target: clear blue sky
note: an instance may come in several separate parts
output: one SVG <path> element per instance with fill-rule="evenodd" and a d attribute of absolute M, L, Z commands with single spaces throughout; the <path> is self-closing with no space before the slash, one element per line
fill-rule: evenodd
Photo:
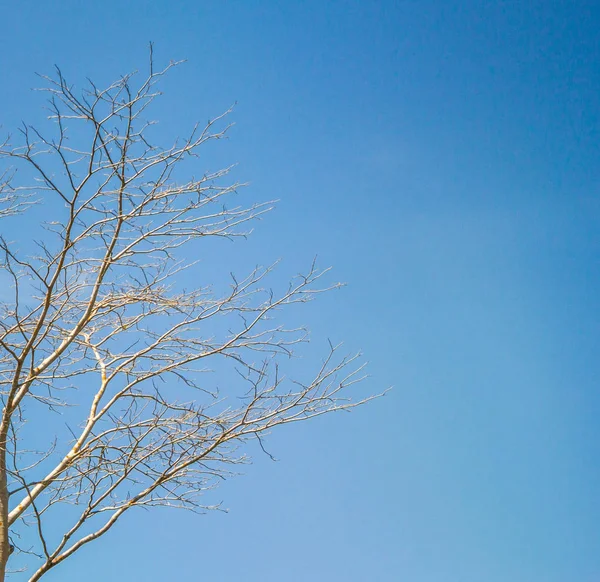
<path fill-rule="evenodd" d="M 4 130 L 40 117 L 41 95 L 28 91 L 56 62 L 76 84 L 88 76 L 103 82 L 145 64 L 149 39 L 155 42 L 158 61 L 185 58 L 190 62 L 170 75 L 154 116 L 184 130 L 191 121 L 208 119 L 237 101 L 231 138 L 218 152 L 225 162 L 240 162 L 235 175 L 252 183 L 245 195 L 254 200 L 282 198 L 277 210 L 258 226 L 255 238 L 216 258 L 241 264 L 283 258 L 282 276 L 307 264 L 315 254 L 350 286 L 305 312 L 317 347 L 327 336 L 365 352 L 372 375 L 364 391 L 396 387 L 386 398 L 350 415 L 338 415 L 276 433 L 269 441 L 278 464 L 259 456 L 243 476 L 229 482 L 216 494 L 231 512 L 200 517 L 177 512 L 132 513 L 112 533 L 57 570 L 47 581 L 164 580 L 483 582 L 590 582 L 600 580 L 600 266 L 600 65 L 600 5 L 590 1 L 255 1 L 106 2 L 2 2 L 0 117 Z"/>

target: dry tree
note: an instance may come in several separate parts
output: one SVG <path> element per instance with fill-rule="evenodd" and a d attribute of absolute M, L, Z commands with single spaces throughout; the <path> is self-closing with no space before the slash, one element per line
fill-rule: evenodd
<path fill-rule="evenodd" d="M 277 426 L 352 407 L 365 401 L 349 401 L 345 388 L 362 378 L 357 357 L 341 357 L 333 345 L 307 382 L 287 378 L 278 366 L 306 336 L 304 331 L 277 324 L 276 312 L 294 304 L 306 302 L 332 286 L 320 286 L 322 274 L 314 265 L 277 295 L 265 285 L 272 267 L 254 269 L 219 293 L 206 284 L 188 290 L 181 285 L 185 269 L 195 269 L 185 249 L 210 237 L 244 237 L 249 223 L 271 208 L 271 203 L 229 207 L 227 203 L 239 185 L 225 185 L 227 170 L 182 180 L 182 168 L 209 142 L 223 137 L 227 130 L 226 115 L 194 128 L 187 137 L 164 149 L 151 142 L 147 110 L 159 94 L 157 84 L 174 63 L 156 71 L 150 53 L 150 70 L 140 82 L 133 73 L 101 89 L 91 82 L 76 92 L 59 71 L 44 79 L 50 111 L 51 135 L 26 125 L 0 145 L 0 155 L 7 168 L 0 178 L 0 215 L 9 232 L 31 233 L 32 223 L 43 226 L 43 237 L 22 249 L 6 235 L 0 236 L 0 390 L 2 413 L 0 424 L 0 581 L 5 579 L 9 557 L 19 555 L 26 579 L 33 582 L 108 530 L 132 507 L 171 506 L 203 510 L 202 494 L 244 460 L 245 443 L 258 439 Z M 212 365 L 236 370 L 223 391 L 210 390 L 202 373 Z"/>

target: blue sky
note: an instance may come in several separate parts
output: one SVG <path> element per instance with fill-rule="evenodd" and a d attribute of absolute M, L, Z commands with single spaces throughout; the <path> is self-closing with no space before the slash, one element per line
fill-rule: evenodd
<path fill-rule="evenodd" d="M 371 372 L 365 393 L 395 386 L 385 398 L 357 411 L 282 430 L 269 439 L 278 464 L 258 455 L 242 476 L 225 484 L 216 495 L 230 511 L 200 517 L 177 512 L 139 513 L 127 517 L 113 532 L 46 578 L 50 580 L 173 580 L 482 582 L 590 582 L 600 579 L 600 423 L 599 360 L 600 330 L 600 201 L 599 180 L 600 8 L 586 1 L 255 1 L 106 2 L 3 2 L 1 124 L 5 130 L 42 116 L 35 72 L 48 73 L 56 63 L 78 85 L 88 76 L 102 83 L 146 64 L 148 40 L 154 41 L 158 61 L 188 58 L 163 84 L 165 94 L 153 113 L 169 136 L 236 104 L 231 139 L 216 150 L 214 160 L 239 163 L 235 176 L 252 183 L 244 195 L 253 200 L 282 199 L 276 211 L 258 225 L 252 240 L 226 248 L 213 261 L 238 268 L 282 257 L 281 279 L 308 264 L 316 253 L 349 287 L 312 305 L 303 317 L 313 330 L 315 353 L 328 337 L 365 353 Z"/>

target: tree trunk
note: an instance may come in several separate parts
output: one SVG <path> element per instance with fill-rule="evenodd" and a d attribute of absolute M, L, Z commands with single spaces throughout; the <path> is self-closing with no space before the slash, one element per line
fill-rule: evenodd
<path fill-rule="evenodd" d="M 5 427 L 0 433 L 0 582 L 5 582 L 6 567 L 11 550 L 8 533 L 8 496 L 6 466 L 6 445 L 7 439 Z"/>

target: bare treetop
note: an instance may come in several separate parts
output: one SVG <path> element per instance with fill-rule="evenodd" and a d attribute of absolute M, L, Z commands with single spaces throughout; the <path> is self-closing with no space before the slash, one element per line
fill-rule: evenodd
<path fill-rule="evenodd" d="M 142 80 L 128 74 L 102 90 L 90 81 L 82 92 L 75 91 L 57 68 L 55 76 L 44 77 L 54 131 L 49 135 L 26 125 L 0 147 L 6 170 L 0 174 L 0 216 L 19 224 L 23 235 L 32 229 L 28 211 L 38 203 L 43 210 L 43 229 L 32 253 L 4 236 L 0 238 L 0 267 L 10 288 L 3 291 L 0 304 L 0 385 L 2 404 L 0 431 L 0 582 L 14 545 L 15 565 L 28 568 L 22 576 L 33 582 L 88 543 L 104 534 L 132 507 L 161 505 L 203 510 L 202 492 L 214 485 L 244 459 L 244 443 L 266 434 L 276 426 L 359 405 L 347 399 L 345 389 L 362 378 L 355 357 L 343 358 L 333 345 L 308 382 L 288 378 L 279 366 L 306 337 L 304 329 L 289 329 L 275 316 L 288 305 L 306 302 L 335 286 L 319 285 L 323 273 L 314 265 L 278 295 L 265 285 L 272 267 L 256 267 L 240 278 L 232 277 L 228 291 L 221 295 L 206 283 L 187 290 L 181 283 L 184 269 L 194 272 L 185 249 L 210 237 L 246 237 L 251 222 L 271 208 L 273 204 L 229 205 L 240 184 L 227 184 L 228 169 L 182 178 L 182 165 L 210 141 L 222 138 L 228 130 L 225 113 L 166 148 L 150 142 L 148 109 L 159 94 L 157 84 L 172 65 L 156 71 L 151 62 L 149 74 Z M 231 365 L 238 375 L 223 393 L 208 387 L 203 372 L 213 366 Z M 57 431 L 68 424 L 67 436 Z M 20 172 L 32 182 L 21 182 Z"/>

